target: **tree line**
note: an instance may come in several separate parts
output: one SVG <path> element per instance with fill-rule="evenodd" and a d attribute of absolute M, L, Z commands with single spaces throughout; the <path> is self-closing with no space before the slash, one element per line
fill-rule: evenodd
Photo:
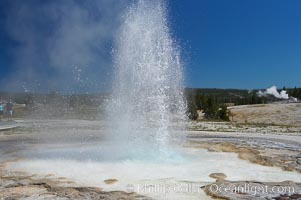
<path fill-rule="evenodd" d="M 235 105 L 264 104 L 269 102 L 278 101 L 278 99 L 271 97 L 261 97 L 257 95 L 258 90 L 252 90 L 252 91 L 236 89 L 227 89 L 185 88 L 185 95 L 187 102 L 187 114 L 190 119 L 195 120 L 198 118 L 198 110 L 204 112 L 204 118 L 210 120 L 218 120 L 229 121 L 230 113 L 226 106 Z M 38 105 L 42 106 L 45 105 L 53 105 L 59 109 L 61 106 L 70 108 L 71 109 L 85 109 L 89 106 L 96 107 L 102 107 L 105 100 L 110 98 L 110 94 L 82 94 L 64 95 L 53 92 L 48 94 L 26 93 L 12 93 L 0 92 L 0 99 L 11 99 L 15 102 L 21 104 L 26 104 L 28 109 L 34 109 Z M 287 88 L 283 87 L 283 90 L 286 90 L 290 96 L 301 99 L 301 88 Z"/>
<path fill-rule="evenodd" d="M 300 101 L 301 99 L 301 88 L 300 88 L 294 87 L 296 88 L 291 88 L 287 89 L 288 94 L 290 94 L 288 95 L 299 99 Z M 286 89 L 285 87 L 282 89 Z"/>
<path fill-rule="evenodd" d="M 191 88 L 187 88 L 185 91 L 187 102 L 187 114 L 190 119 L 194 120 L 198 119 L 198 111 L 202 111 L 204 114 L 204 118 L 208 120 L 216 120 L 229 121 L 230 113 L 226 106 L 235 105 L 241 105 L 262 104 L 280 100 L 270 96 L 258 96 L 257 94 L 258 90 L 252 90 L 226 89 L 207 89 Z M 287 89 L 284 87 L 283 89 L 287 90 L 288 94 L 301 100 L 301 88 Z"/>

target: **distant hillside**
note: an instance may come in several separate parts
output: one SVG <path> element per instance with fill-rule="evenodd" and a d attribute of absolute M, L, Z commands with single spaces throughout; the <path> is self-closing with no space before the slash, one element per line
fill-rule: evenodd
<path fill-rule="evenodd" d="M 186 88 L 185 91 L 186 96 L 189 100 L 191 98 L 195 98 L 199 99 L 202 95 L 209 96 L 213 98 L 219 103 L 233 103 L 236 105 L 261 104 L 264 103 L 279 101 L 280 100 L 272 96 L 263 97 L 259 97 L 256 93 L 260 90 L 258 89 L 253 90 L 235 89 L 226 89 L 206 88 Z M 288 92 L 289 96 L 295 97 L 299 99 L 301 99 L 301 88 L 283 88 Z M 259 89 L 263 91 L 265 89 Z"/>
<path fill-rule="evenodd" d="M 220 103 L 234 103 L 237 105 L 251 104 L 258 103 L 265 103 L 269 101 L 275 101 L 278 99 L 268 98 L 259 98 L 256 94 L 258 91 L 258 89 L 254 90 L 236 89 L 228 89 L 206 88 L 185 88 L 185 94 L 187 98 L 202 96 L 200 95 L 210 96 L 216 99 Z M 0 100 L 5 100 L 7 101 L 11 99 L 17 103 L 22 104 L 28 104 L 33 102 L 42 103 L 46 103 L 55 98 L 59 98 L 72 101 L 71 103 L 100 105 L 104 99 L 110 98 L 110 93 L 86 94 L 80 94 L 66 95 L 53 92 L 47 94 L 35 93 L 16 93 L 0 92 Z M 288 88 L 287 90 L 290 96 L 293 96 L 301 99 L 301 88 Z"/>
<path fill-rule="evenodd" d="M 265 104 L 268 103 L 280 101 L 284 100 L 278 98 L 273 94 L 260 92 L 265 95 L 258 96 L 258 90 L 252 90 L 230 89 L 213 89 L 203 88 L 205 89 L 197 88 L 186 88 L 185 93 L 187 101 L 187 114 L 190 119 L 195 120 L 199 118 L 199 112 L 201 109 L 204 114 L 204 118 L 208 120 L 220 120 L 229 121 L 230 113 L 226 107 L 237 105 Z M 300 99 L 301 93 L 301 88 L 295 88 L 293 89 L 287 89 L 288 95 L 296 97 Z M 297 100 L 293 98 L 293 103 Z M 285 101 L 292 101 L 290 99 Z M 273 91 L 276 93 L 278 91 Z"/>
<path fill-rule="evenodd" d="M 56 92 L 52 92 L 47 94 L 33 93 L 16 93 L 0 92 L 0 100 L 5 102 L 11 100 L 17 104 L 25 104 L 24 112 L 27 114 L 40 116 L 42 114 L 48 117 L 75 116 L 80 116 L 84 118 L 96 118 L 100 113 L 104 113 L 105 105 L 104 107 L 104 102 L 108 101 L 111 97 L 110 93 L 88 94 L 71 94 L 73 95 L 60 94 Z M 225 109 L 225 113 L 220 113 L 219 109 L 223 106 L 258 104 L 263 104 L 280 100 L 272 96 L 263 96 L 259 97 L 257 94 L 258 90 L 228 89 L 204 88 L 185 88 L 185 95 L 188 106 L 188 115 L 192 119 L 197 119 L 197 110 L 205 110 L 207 118 L 219 119 L 227 113 L 226 107 Z M 301 98 L 301 88 L 286 89 L 290 96 Z"/>
<path fill-rule="evenodd" d="M 209 96 L 213 98 L 214 98 L 217 103 L 232 103 L 236 105 L 255 104 L 266 103 L 267 99 L 263 97 L 258 97 L 256 94 L 258 90 L 253 90 L 233 89 L 225 89 L 205 88 L 186 88 L 185 91 L 186 97 L 189 99 L 193 98 L 200 99 L 202 95 L 203 96 Z"/>

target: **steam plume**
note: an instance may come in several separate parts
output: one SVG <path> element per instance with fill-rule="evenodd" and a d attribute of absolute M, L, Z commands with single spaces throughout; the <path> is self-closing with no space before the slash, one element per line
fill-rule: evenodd
<path fill-rule="evenodd" d="M 8 36 L 17 44 L 11 48 L 12 58 L 12 71 L 11 76 L 5 78 L 4 84 L 8 90 L 45 91 L 54 89 L 64 91 L 74 91 L 78 92 L 87 91 L 98 91 L 109 86 L 112 65 L 111 52 L 111 45 L 115 31 L 119 25 L 120 18 L 123 10 L 128 1 L 126 0 L 97 0 L 93 1 L 61 0 L 46 1 L 28 0 L 27 1 L 19 0 L 12 1 L 4 0 L 7 7 L 5 15 L 7 19 L 6 24 L 6 31 Z"/>
<path fill-rule="evenodd" d="M 279 99 L 289 99 L 289 94 L 288 96 L 287 91 L 283 90 L 279 93 L 276 86 L 271 86 L 273 87 L 268 88 L 264 91 L 259 90 L 257 93 L 258 96 L 266 96 L 271 95 Z"/>

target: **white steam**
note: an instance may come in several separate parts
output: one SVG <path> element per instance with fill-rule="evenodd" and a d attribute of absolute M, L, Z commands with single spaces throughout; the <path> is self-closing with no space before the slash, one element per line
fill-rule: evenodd
<path fill-rule="evenodd" d="M 122 12 L 128 3 L 128 0 L 106 0 L 84 1 L 71 0 L 55 1 L 7 1 L 7 8 L 4 14 L 7 18 L 6 25 L 6 29 L 7 35 L 17 44 L 11 49 L 12 59 L 12 72 L 10 77 L 5 77 L 3 82 L 7 89 L 12 90 L 21 90 L 25 86 L 27 91 L 45 91 L 55 89 L 63 91 L 79 90 L 86 91 L 92 90 L 97 91 L 103 88 L 107 88 L 107 85 L 110 81 L 110 76 L 112 68 L 111 47 L 112 41 L 119 24 Z M 74 77 L 74 72 L 81 68 L 81 80 L 85 80 L 84 85 L 78 81 L 78 77 Z"/>
<path fill-rule="evenodd" d="M 271 86 L 273 87 L 268 88 L 264 91 L 259 90 L 257 93 L 258 96 L 266 96 L 270 95 L 275 97 L 279 99 L 289 99 L 289 95 L 288 95 L 287 91 L 283 90 L 279 91 L 281 92 L 279 93 L 276 86 Z"/>

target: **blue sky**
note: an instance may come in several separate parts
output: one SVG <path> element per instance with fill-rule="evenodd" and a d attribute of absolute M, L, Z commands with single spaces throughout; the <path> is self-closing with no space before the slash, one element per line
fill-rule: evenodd
<path fill-rule="evenodd" d="M 169 0 L 168 4 L 170 23 L 174 37 L 181 44 L 186 76 L 186 86 L 190 87 L 213 88 L 264 88 L 274 85 L 292 87 L 297 86 L 301 87 L 301 1 L 296 0 L 175 0 Z M 77 87 L 79 81 L 83 90 L 87 88 L 92 91 L 104 90 L 110 87 L 107 69 L 112 67 L 111 48 L 112 36 L 118 26 L 118 16 L 129 1 L 115 0 L 88 1 L 68 0 L 55 0 L 51 1 L 29 0 L 25 1 L 19 0 L 0 0 L 0 46 L 1 90 L 9 88 L 20 90 L 20 83 L 23 89 L 28 88 L 32 91 L 46 86 L 50 89 L 57 88 L 70 84 L 69 88 Z M 76 73 L 78 69 L 76 65 L 82 65 L 81 74 Z M 61 63 L 72 67 L 62 69 Z M 75 27 L 80 27 L 84 31 L 76 31 Z M 80 51 L 75 51 L 75 47 L 79 47 Z M 86 81 L 85 76 L 89 76 L 89 81 Z"/>
<path fill-rule="evenodd" d="M 189 1 L 175 0 L 170 3 L 172 8 L 171 11 L 175 17 L 172 21 L 176 37 L 178 37 L 185 45 L 183 50 L 187 59 L 186 67 L 187 73 L 187 85 L 193 87 L 244 88 L 264 88 L 273 85 L 280 87 L 285 86 L 301 86 L 301 1 L 295 0 L 211 0 Z"/>

